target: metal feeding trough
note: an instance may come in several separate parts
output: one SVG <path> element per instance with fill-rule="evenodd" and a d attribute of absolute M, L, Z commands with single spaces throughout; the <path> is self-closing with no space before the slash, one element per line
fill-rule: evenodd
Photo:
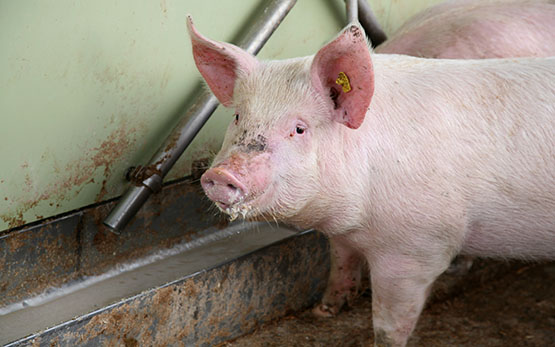
<path fill-rule="evenodd" d="M 94 209 L 63 217 L 47 226 L 37 226 L 0 239 L 0 251 L 5 267 L 4 277 L 12 280 L 11 288 L 28 287 L 28 295 L 15 302 L 5 302 L 0 309 L 0 344 L 14 346 L 59 344 L 64 345 L 153 345 L 163 343 L 183 343 L 187 345 L 212 345 L 249 332 L 262 323 L 307 307 L 316 301 L 324 289 L 329 266 L 326 237 L 312 231 L 300 233 L 289 228 L 273 224 L 241 222 L 221 227 L 217 219 L 195 211 L 192 205 L 205 207 L 200 191 L 185 181 L 165 188 L 161 193 L 164 199 L 152 199 L 126 232 L 118 235 L 117 239 L 128 239 L 103 256 L 114 259 L 108 262 L 93 253 L 103 252 L 99 237 L 105 232 L 86 220 L 100 212 Z M 80 245 L 62 244 L 57 250 L 49 249 L 56 259 L 72 258 L 78 250 L 81 265 L 69 268 L 68 273 L 48 271 L 48 259 L 35 256 L 36 266 L 52 274 L 51 282 L 56 283 L 55 276 L 69 278 L 76 271 L 75 279 L 52 289 L 36 292 L 30 286 L 35 275 L 16 268 L 18 252 L 7 252 L 15 243 L 24 251 L 33 253 L 30 245 L 45 244 L 51 233 L 57 231 L 59 239 L 80 239 Z M 175 243 L 170 247 L 149 248 L 148 244 L 152 239 L 152 230 L 144 225 L 158 225 L 162 219 L 167 236 L 173 233 L 169 225 L 174 225 L 186 234 L 181 240 L 163 241 L 158 240 L 157 244 Z M 148 215 L 148 210 L 157 210 L 164 205 L 161 214 Z M 139 249 L 144 249 L 143 257 L 133 258 Z M 132 253 L 126 251 L 137 238 Z M 111 206 L 100 206 L 105 212 Z M 128 261 L 121 260 L 125 252 Z M 74 225 L 82 225 L 77 232 Z M 187 210 L 184 217 L 178 213 Z M 95 267 L 104 271 L 92 271 Z"/>

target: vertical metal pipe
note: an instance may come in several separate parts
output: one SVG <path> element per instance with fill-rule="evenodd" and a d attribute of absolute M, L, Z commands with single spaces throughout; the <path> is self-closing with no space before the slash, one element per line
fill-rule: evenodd
<path fill-rule="evenodd" d="M 188 146 L 218 105 L 217 99 L 210 92 L 201 92 L 192 106 L 186 112 L 174 130 L 150 161 L 148 165 L 135 172 L 134 185 L 131 185 L 115 207 L 104 221 L 105 225 L 114 230 L 121 230 L 138 211 L 151 194 L 161 189 L 162 180 Z M 259 17 L 255 19 L 250 28 L 238 45 L 250 53 L 257 54 L 295 4 L 297 0 L 270 0 Z"/>
<path fill-rule="evenodd" d="M 357 0 L 346 0 L 347 23 L 354 23 L 358 22 L 358 4 Z"/>
<path fill-rule="evenodd" d="M 378 21 L 370 6 L 366 0 L 358 0 L 358 18 L 372 44 L 372 47 L 376 47 L 388 39 L 385 33 L 378 23 Z"/>

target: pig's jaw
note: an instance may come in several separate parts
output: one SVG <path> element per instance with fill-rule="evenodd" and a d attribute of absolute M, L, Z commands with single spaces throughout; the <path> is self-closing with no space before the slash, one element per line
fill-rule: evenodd
<path fill-rule="evenodd" d="M 230 217 L 230 221 L 234 221 L 236 219 L 240 216 L 245 220 L 247 215 L 252 209 L 253 208 L 249 205 L 243 204 L 239 205 L 235 205 L 230 207 L 224 204 L 219 203 L 215 203 L 221 211 L 229 215 Z"/>
<path fill-rule="evenodd" d="M 299 219 L 299 211 L 294 211 L 287 209 L 283 210 L 283 202 L 275 199 L 276 194 L 279 195 L 275 190 L 275 185 L 269 185 L 266 190 L 255 196 L 251 196 L 235 203 L 228 205 L 217 202 L 215 203 L 219 210 L 229 216 L 230 221 L 234 221 L 238 218 L 249 221 L 276 222 L 281 222 L 301 227 L 308 228 L 312 227 L 314 220 L 312 217 L 307 220 Z"/>
<path fill-rule="evenodd" d="M 240 217 L 246 220 L 273 220 L 275 218 L 268 208 L 262 209 L 258 206 L 267 206 L 268 201 L 270 201 L 274 193 L 271 184 L 267 188 L 267 189 L 255 195 L 249 195 L 229 204 L 217 201 L 213 201 L 220 211 L 228 215 L 231 221 L 233 221 Z"/>

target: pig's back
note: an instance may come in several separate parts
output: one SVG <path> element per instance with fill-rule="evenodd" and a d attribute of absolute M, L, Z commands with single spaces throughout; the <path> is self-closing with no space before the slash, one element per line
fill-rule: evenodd
<path fill-rule="evenodd" d="M 555 39 L 553 35 L 555 31 L 555 4 L 537 1 L 494 1 L 474 0 L 472 1 L 452 1 L 439 4 L 414 17 L 405 24 L 388 40 L 377 48 L 377 53 L 386 53 L 405 54 L 419 57 L 468 59 L 512 57 L 551 56 L 555 55 Z"/>
<path fill-rule="evenodd" d="M 441 229 L 454 228 L 460 230 L 448 237 L 458 239 L 464 252 L 478 255 L 535 258 L 555 258 L 555 58 L 465 61 L 422 59 L 398 56 L 375 56 L 376 91 L 363 127 L 366 134 L 370 134 L 367 147 L 371 161 L 383 163 L 382 174 L 372 178 L 371 188 L 379 203 L 389 205 L 390 210 L 400 210 L 399 204 L 403 205 L 404 215 L 396 216 L 423 229 L 430 228 L 440 233 Z M 380 184 L 388 187 L 387 191 L 380 188 Z"/>

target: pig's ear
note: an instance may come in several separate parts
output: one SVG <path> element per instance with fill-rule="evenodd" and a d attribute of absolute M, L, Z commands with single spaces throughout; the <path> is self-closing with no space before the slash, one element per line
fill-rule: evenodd
<path fill-rule="evenodd" d="M 311 66 L 311 82 L 316 91 L 329 100 L 332 108 L 334 120 L 354 129 L 358 128 L 362 124 L 372 97 L 374 88 L 374 76 L 370 54 L 363 30 L 358 26 L 353 24 L 344 29 L 337 38 L 319 50 L 315 57 Z"/>
<path fill-rule="evenodd" d="M 231 44 L 211 40 L 201 35 L 196 29 L 193 24 L 192 17 L 188 15 L 187 19 L 188 29 L 191 40 L 194 60 L 198 69 L 210 88 L 214 94 L 223 105 L 227 107 L 232 105 L 233 92 L 236 80 L 239 74 L 248 74 L 255 68 L 258 63 L 255 57 L 240 48 Z"/>

